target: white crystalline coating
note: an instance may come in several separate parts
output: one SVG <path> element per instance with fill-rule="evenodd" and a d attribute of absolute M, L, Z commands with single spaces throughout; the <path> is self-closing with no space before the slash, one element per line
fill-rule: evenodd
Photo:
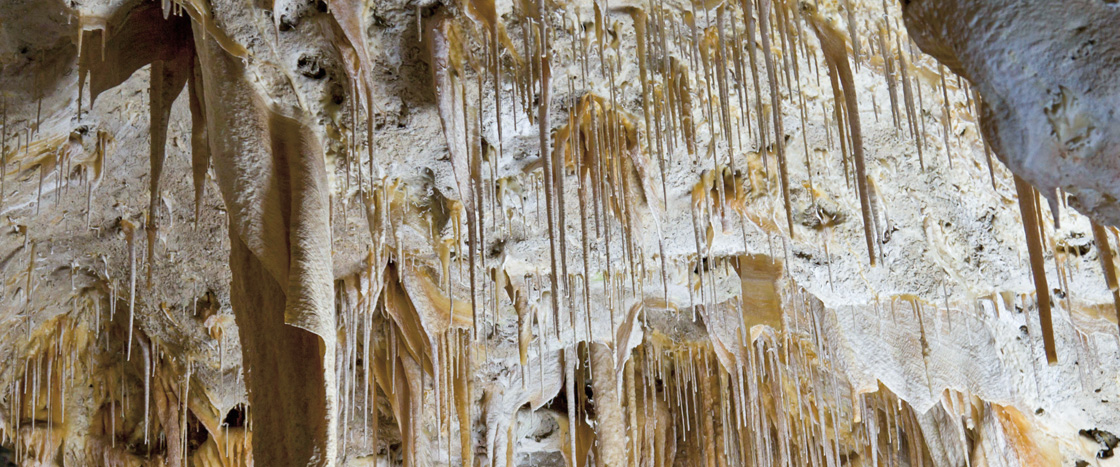
<path fill-rule="evenodd" d="M 109 465 L 706 465 L 1067 465 L 1106 451 L 1120 427 L 1115 410 L 1118 296 L 1110 212 L 1109 113 L 1108 39 L 1100 22 L 1116 12 L 1105 2 L 1079 1 L 1081 12 L 1023 1 L 911 2 L 674 1 L 436 2 L 171 0 L 159 2 L 0 2 L 0 362 L 0 455 L 22 464 Z M 1046 41 L 1022 50 L 970 29 L 969 19 L 999 10 L 990 21 L 1028 21 Z M 1068 53 L 1070 62 L 1051 90 L 1024 85 L 1022 66 L 1053 78 L 1042 58 Z M 922 28 L 942 18 L 947 29 Z"/>

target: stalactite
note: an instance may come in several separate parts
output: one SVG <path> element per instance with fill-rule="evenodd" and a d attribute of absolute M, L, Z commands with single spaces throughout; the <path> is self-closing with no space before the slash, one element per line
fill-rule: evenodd
<path fill-rule="evenodd" d="M 793 212 L 791 207 L 789 183 L 784 151 L 785 142 L 780 99 L 774 61 L 772 55 L 770 40 L 769 25 L 770 0 L 757 0 L 760 29 L 771 97 L 771 112 L 773 116 L 774 132 L 775 138 L 773 143 L 777 153 L 782 193 L 785 206 L 788 232 L 791 238 L 794 234 L 793 221 Z"/>
<path fill-rule="evenodd" d="M 192 121 L 191 150 L 192 180 L 194 188 L 195 221 L 196 225 L 199 221 L 205 189 L 206 175 L 210 165 L 209 141 L 206 131 L 205 112 L 202 108 L 204 88 L 201 78 L 201 67 L 196 58 L 186 84 Z"/>
<path fill-rule="evenodd" d="M 1022 222 L 1024 227 L 1030 260 L 1030 267 L 1034 279 L 1040 324 L 1042 331 L 1047 361 L 1052 365 L 1057 364 L 1057 357 L 1051 321 L 1050 289 L 1047 284 L 1040 232 L 1039 214 L 1036 209 L 1037 195 L 1034 188 L 1017 176 L 1015 176 L 1015 183 Z"/>
<path fill-rule="evenodd" d="M 853 49 L 853 60 L 857 69 L 858 70 L 861 59 L 861 46 L 860 37 L 857 33 L 857 27 L 855 19 L 855 14 L 851 4 L 851 0 L 844 0 L 844 8 L 846 12 L 846 20 L 850 38 Z"/>
<path fill-rule="evenodd" d="M 156 259 L 155 248 L 159 226 L 159 210 L 162 194 L 160 183 L 166 156 L 166 138 L 172 104 L 175 97 L 179 95 L 193 73 L 195 59 L 193 54 L 182 53 L 177 55 L 171 60 L 156 60 L 151 63 L 150 69 L 151 73 L 149 94 L 150 126 L 149 132 L 150 142 L 150 198 L 146 226 L 148 249 L 148 266 L 146 287 L 151 288 L 153 271 Z"/>
<path fill-rule="evenodd" d="M 904 56 L 899 37 L 896 35 L 896 50 L 901 82 L 903 86 L 903 92 L 910 135 L 914 139 L 918 154 L 920 167 L 923 172 L 925 171 L 922 138 L 919 133 L 923 130 L 919 127 L 918 120 L 922 114 L 916 112 L 913 92 L 909 75 L 910 63 Z"/>
<path fill-rule="evenodd" d="M 885 38 L 886 34 L 883 29 L 890 24 L 885 22 L 883 27 L 878 28 L 878 42 L 879 52 L 883 62 L 883 67 L 884 77 L 888 86 L 888 94 L 890 99 L 892 120 L 896 135 L 900 128 L 897 82 L 894 69 L 895 62 L 890 55 L 890 51 L 888 43 Z"/>
<path fill-rule="evenodd" d="M 130 360 L 133 337 L 134 319 L 135 315 L 136 283 L 136 266 L 135 243 L 135 235 L 136 225 L 126 219 L 122 219 L 120 223 L 121 229 L 125 236 L 127 245 L 129 269 L 129 302 L 128 337 L 126 343 L 126 358 Z"/>
<path fill-rule="evenodd" d="M 945 76 L 944 66 L 939 64 L 938 68 L 940 79 L 940 85 L 942 93 L 942 99 L 943 103 L 942 112 L 943 135 L 948 164 L 950 169 L 952 168 L 952 156 L 949 139 L 949 135 L 952 131 L 950 105 Z"/>
<path fill-rule="evenodd" d="M 866 244 L 871 265 L 876 265 L 875 245 L 871 215 L 871 208 L 867 185 L 867 174 L 863 151 L 863 144 L 856 90 L 844 43 L 839 31 L 832 25 L 819 16 L 814 7 L 807 7 L 802 11 L 817 35 L 832 74 L 837 75 L 843 87 L 843 92 L 847 113 L 847 119 L 853 144 L 852 152 L 856 170 L 857 188 L 861 209 Z"/>

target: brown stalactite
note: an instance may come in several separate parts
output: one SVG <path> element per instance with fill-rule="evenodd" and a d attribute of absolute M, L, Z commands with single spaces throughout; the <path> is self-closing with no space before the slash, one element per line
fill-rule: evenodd
<path fill-rule="evenodd" d="M 191 152 L 192 179 L 194 190 L 195 223 L 198 223 L 205 192 L 206 176 L 210 166 L 210 153 L 209 142 L 206 130 L 205 111 L 202 107 L 203 103 L 203 84 L 201 80 L 201 67 L 196 56 L 194 57 L 190 76 L 187 83 L 189 104 L 192 121 Z"/>
<path fill-rule="evenodd" d="M 335 448 L 334 341 L 333 285 L 325 167 L 319 145 L 304 123 L 265 107 L 248 84 L 241 65 L 215 43 L 196 31 L 204 88 L 207 129 L 215 172 L 230 215 L 231 304 L 236 316 L 247 374 L 247 389 L 254 416 L 254 460 L 269 465 L 307 464 L 334 465 Z M 252 176 L 262 170 L 270 176 Z"/>
<path fill-rule="evenodd" d="M 1051 311 L 1050 290 L 1046 276 L 1041 238 L 1040 214 L 1037 209 L 1037 201 L 1038 195 L 1034 188 L 1021 178 L 1015 175 L 1015 186 L 1028 249 L 1030 268 L 1034 279 L 1040 324 L 1042 331 L 1047 361 L 1052 365 L 1057 364 L 1057 357 L 1051 320 Z"/>
<path fill-rule="evenodd" d="M 1099 250 L 1099 255 L 1107 286 L 1110 290 L 1113 296 L 1118 325 L 1120 325 L 1120 285 L 1118 285 L 1117 275 L 1114 262 L 1114 255 L 1108 239 L 1108 234 L 1103 227 L 1093 222 L 1092 227 L 1093 236 Z"/>
<path fill-rule="evenodd" d="M 868 178 L 864 154 L 864 146 L 855 86 L 846 48 L 839 31 L 832 25 L 819 16 L 814 8 L 803 11 L 821 44 L 822 50 L 829 65 L 830 75 L 836 75 L 843 86 L 843 97 L 852 145 L 852 152 L 855 168 L 857 192 L 860 202 L 864 234 L 870 262 L 874 267 L 876 261 L 874 234 L 871 219 L 871 208 L 868 191 Z M 834 93 L 838 90 L 833 77 Z M 856 48 L 856 60 L 859 55 L 857 43 Z M 834 104 L 839 106 L 839 95 Z"/>

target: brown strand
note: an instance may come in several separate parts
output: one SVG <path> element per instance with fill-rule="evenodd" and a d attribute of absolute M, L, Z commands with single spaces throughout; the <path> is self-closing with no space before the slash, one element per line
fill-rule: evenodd
<path fill-rule="evenodd" d="M 1037 195 L 1033 187 L 1021 178 L 1015 174 L 1014 178 L 1022 220 L 1025 232 L 1030 260 L 1031 271 L 1034 279 L 1039 310 L 1040 325 L 1042 329 L 1045 350 L 1048 363 L 1052 365 L 1057 364 L 1057 358 L 1051 321 L 1051 305 L 1048 285 L 1045 270 L 1040 232 L 1039 217 L 1036 207 Z"/>

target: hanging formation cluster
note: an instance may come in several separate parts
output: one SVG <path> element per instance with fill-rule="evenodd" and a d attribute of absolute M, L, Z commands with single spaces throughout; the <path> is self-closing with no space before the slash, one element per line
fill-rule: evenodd
<path fill-rule="evenodd" d="M 1009 458 L 1026 465 L 1064 460 L 1039 425 L 1045 412 L 1097 402 L 1088 391 L 1112 379 L 1101 354 L 1111 352 L 1120 299 L 1112 250 L 1118 231 L 1074 214 L 1064 191 L 1044 205 L 1032 183 L 991 162 L 1010 147 L 980 140 L 981 93 L 951 72 L 971 73 L 941 48 L 932 52 L 952 70 L 916 51 L 936 46 L 924 32 L 916 44 L 899 23 L 932 12 L 881 2 L 603 0 L 582 2 L 465 0 L 459 3 L 271 0 L 249 9 L 227 0 L 129 0 L 92 10 L 60 6 L 55 19 L 75 55 L 57 67 L 40 58 L 38 72 L 72 77 L 24 102 L 0 93 L 0 209 L 12 227 L 0 241 L 0 357 L 0 439 L 19 462 L 121 465 L 332 465 L 384 461 L 414 465 L 941 465 Z M 1045 112 L 1064 134 L 1092 132 L 1067 112 L 1077 101 L 1064 93 Z M 1037 339 L 1050 366 L 1035 365 Z M 1063 381 L 1078 379 L 1078 396 Z"/>

